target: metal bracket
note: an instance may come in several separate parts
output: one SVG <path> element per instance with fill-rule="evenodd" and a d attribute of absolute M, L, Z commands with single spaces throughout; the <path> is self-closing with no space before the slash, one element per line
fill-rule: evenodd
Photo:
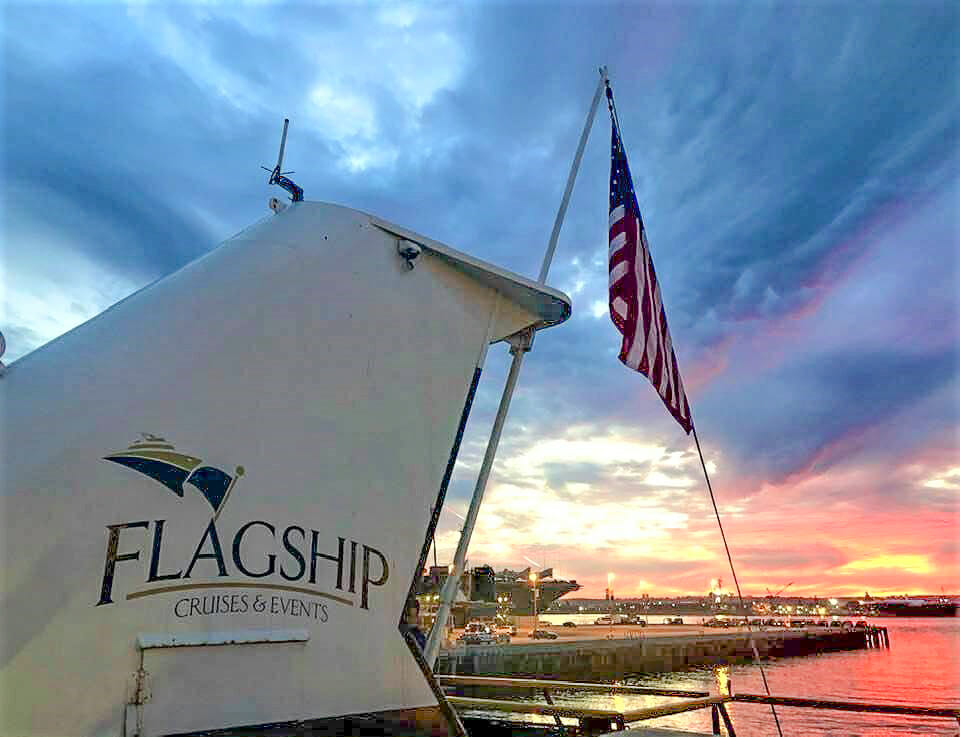
<path fill-rule="evenodd" d="M 529 328 L 520 332 L 510 336 L 505 339 L 510 345 L 509 354 L 514 355 L 521 352 L 524 353 L 530 352 L 532 348 L 534 336 L 534 330 Z"/>
<path fill-rule="evenodd" d="M 138 646 L 139 656 L 139 662 L 138 669 L 134 672 L 132 681 L 128 692 L 129 696 L 124 708 L 123 737 L 142 737 L 144 728 L 143 705 L 152 698 L 149 683 L 150 673 L 144 669 L 144 650 Z"/>

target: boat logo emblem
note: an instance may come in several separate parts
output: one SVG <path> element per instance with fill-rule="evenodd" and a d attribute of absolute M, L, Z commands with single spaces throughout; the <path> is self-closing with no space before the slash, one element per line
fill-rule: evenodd
<path fill-rule="evenodd" d="M 161 437 L 148 433 L 141 433 L 142 439 L 134 442 L 127 449 L 105 455 L 103 459 L 129 468 L 145 475 L 165 486 L 180 498 L 184 496 L 184 483 L 194 486 L 213 508 L 215 517 L 219 515 L 236 482 L 244 473 L 244 466 L 237 466 L 233 474 L 203 463 L 200 458 L 177 452 L 172 444 Z"/>

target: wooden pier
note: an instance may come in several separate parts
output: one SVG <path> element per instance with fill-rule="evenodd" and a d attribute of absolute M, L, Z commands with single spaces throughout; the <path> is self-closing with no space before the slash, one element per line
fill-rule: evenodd
<path fill-rule="evenodd" d="M 691 628 L 684 634 L 677 634 L 669 626 L 653 627 L 638 631 L 630 630 L 619 633 L 619 637 L 591 638 L 592 630 L 607 631 L 603 628 L 583 628 L 591 631 L 583 633 L 564 633 L 565 637 L 555 640 L 535 640 L 519 637 L 509 644 L 459 646 L 442 651 L 436 672 L 449 675 L 524 676 L 549 679 L 592 680 L 614 679 L 631 674 L 679 671 L 692 666 L 726 664 L 752 660 L 751 638 L 761 657 L 798 656 L 825 652 L 890 646 L 889 635 L 885 627 L 845 629 L 825 628 L 746 630 L 712 632 Z"/>

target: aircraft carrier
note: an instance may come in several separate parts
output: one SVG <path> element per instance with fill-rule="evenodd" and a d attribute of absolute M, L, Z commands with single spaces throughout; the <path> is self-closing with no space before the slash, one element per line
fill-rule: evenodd
<path fill-rule="evenodd" d="M 558 599 L 569 593 L 579 590 L 581 586 L 574 580 L 557 580 L 552 577 L 552 568 L 537 572 L 535 588 L 531 582 L 530 577 L 531 568 L 520 571 L 513 571 L 505 569 L 495 574 L 495 583 L 497 596 L 508 597 L 509 601 L 504 602 L 514 615 L 527 616 L 533 615 L 534 587 L 537 593 L 537 611 L 542 612 L 546 610 Z"/>
<path fill-rule="evenodd" d="M 574 580 L 554 580 L 552 567 L 536 572 L 536 578 L 532 581 L 530 568 L 519 571 L 504 569 L 496 573 L 490 565 L 475 567 L 463 573 L 460 585 L 460 602 L 485 603 L 495 605 L 497 613 L 516 616 L 531 616 L 534 612 L 534 590 L 536 590 L 537 611 L 542 612 L 561 597 L 582 587 Z M 417 594 L 424 599 L 423 612 L 427 611 L 431 605 L 433 597 L 438 595 L 448 574 L 448 566 L 432 566 L 422 580 Z"/>

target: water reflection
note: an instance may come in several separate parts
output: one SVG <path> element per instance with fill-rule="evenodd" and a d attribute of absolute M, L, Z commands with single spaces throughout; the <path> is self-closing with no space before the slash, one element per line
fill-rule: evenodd
<path fill-rule="evenodd" d="M 777 695 L 896 704 L 960 708 L 960 619 L 886 619 L 877 622 L 890 630 L 891 649 L 858 650 L 764 661 L 771 692 Z M 951 720 L 827 711 L 804 708 L 779 707 L 777 711 L 784 735 L 864 737 L 901 737 L 905 735 L 958 736 L 957 724 Z M 715 668 L 703 667 L 677 673 L 645 674 L 623 679 L 623 684 L 720 693 L 724 683 L 735 692 L 764 693 L 763 684 L 757 667 L 751 664 Z M 555 692 L 554 702 L 621 711 L 662 704 L 676 703 L 676 699 L 646 695 Z M 727 708 L 739 737 L 777 737 L 769 705 L 729 704 Z M 642 722 L 644 726 L 681 729 L 710 735 L 712 728 L 709 708 Z M 552 724 L 552 718 L 530 718 L 526 720 Z"/>
<path fill-rule="evenodd" d="M 714 677 L 717 695 L 726 696 L 731 695 L 731 668 L 727 665 L 714 667 Z"/>

